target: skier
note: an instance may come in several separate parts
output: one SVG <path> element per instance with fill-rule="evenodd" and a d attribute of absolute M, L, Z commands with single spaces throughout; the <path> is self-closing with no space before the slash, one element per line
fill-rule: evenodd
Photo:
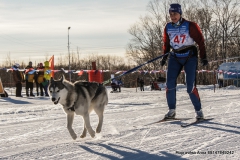
<path fill-rule="evenodd" d="M 204 116 L 202 110 L 200 99 L 196 85 L 196 71 L 198 64 L 198 52 L 197 48 L 194 44 L 195 41 L 198 44 L 200 52 L 199 54 L 200 56 L 202 66 L 207 66 L 208 62 L 206 55 L 204 40 L 202 33 L 198 25 L 194 22 L 189 21 L 183 18 L 182 17 L 182 12 L 180 4 L 171 4 L 169 11 L 171 22 L 167 23 L 164 30 L 163 40 L 164 46 L 163 44 L 164 55 L 160 63 L 163 67 L 166 62 L 168 57 L 168 53 L 172 47 L 172 51 L 169 55 L 167 74 L 166 92 L 166 96 L 169 109 L 168 113 L 165 115 L 165 119 L 174 119 L 176 114 L 176 80 L 182 69 L 184 67 L 186 75 L 187 91 L 189 95 L 196 112 L 196 119 L 199 120 L 204 119 Z"/>

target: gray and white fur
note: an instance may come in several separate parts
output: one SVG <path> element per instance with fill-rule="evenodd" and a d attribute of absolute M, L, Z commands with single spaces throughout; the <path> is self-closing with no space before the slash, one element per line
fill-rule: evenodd
<path fill-rule="evenodd" d="M 91 137 L 95 137 L 95 132 L 92 128 L 90 122 L 90 114 L 93 109 L 99 118 L 99 122 L 96 129 L 96 133 L 100 133 L 102 128 L 103 120 L 104 107 L 108 104 L 108 97 L 106 88 L 101 84 L 93 82 L 83 82 L 79 81 L 72 83 L 66 80 L 63 75 L 59 80 L 55 80 L 51 78 L 48 90 L 51 97 L 52 102 L 56 104 L 60 103 L 63 107 L 63 109 L 67 115 L 67 128 L 72 138 L 75 140 L 77 136 L 72 127 L 74 116 L 74 114 L 82 116 L 84 121 L 84 129 L 80 137 L 82 138 L 86 137 L 87 130 L 91 136 Z"/>

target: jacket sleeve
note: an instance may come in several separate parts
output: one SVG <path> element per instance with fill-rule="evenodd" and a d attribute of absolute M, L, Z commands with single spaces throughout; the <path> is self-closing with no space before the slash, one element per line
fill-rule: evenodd
<path fill-rule="evenodd" d="M 196 23 L 192 22 L 190 22 L 189 27 L 190 38 L 191 37 L 192 37 L 194 41 L 198 44 L 200 52 L 200 57 L 201 59 L 205 59 L 206 57 L 206 51 L 205 47 L 204 38 L 200 28 Z"/>
<path fill-rule="evenodd" d="M 164 30 L 163 37 L 163 53 L 165 54 L 170 51 L 170 42 L 169 37 L 167 33 L 167 31 L 166 27 L 167 29 L 166 25 Z"/>

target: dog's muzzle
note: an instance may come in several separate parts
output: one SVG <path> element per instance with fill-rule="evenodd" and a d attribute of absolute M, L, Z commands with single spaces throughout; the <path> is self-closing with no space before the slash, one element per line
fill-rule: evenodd
<path fill-rule="evenodd" d="M 57 105 L 60 99 L 60 96 L 56 102 L 56 98 L 53 97 L 52 100 L 56 106 L 56 103 Z"/>

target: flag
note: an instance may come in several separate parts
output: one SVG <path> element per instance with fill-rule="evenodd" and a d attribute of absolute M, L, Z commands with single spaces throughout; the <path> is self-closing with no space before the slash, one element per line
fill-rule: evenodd
<path fill-rule="evenodd" d="M 54 54 L 49 60 L 49 66 L 52 72 L 51 73 L 51 77 L 54 77 Z"/>
<path fill-rule="evenodd" d="M 82 70 L 80 70 L 78 74 L 79 76 L 83 75 L 84 71 Z"/>

